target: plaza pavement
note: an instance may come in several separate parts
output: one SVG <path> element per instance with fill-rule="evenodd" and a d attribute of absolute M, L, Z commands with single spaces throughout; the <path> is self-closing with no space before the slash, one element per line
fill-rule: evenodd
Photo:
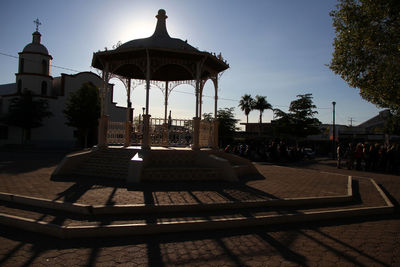
<path fill-rule="evenodd" d="M 246 200 L 297 197 L 310 197 L 332 195 L 342 195 L 345 181 L 350 174 L 361 182 L 372 177 L 396 206 L 395 214 L 388 216 L 378 216 L 291 225 L 260 227 L 248 229 L 234 229 L 181 234 L 176 233 L 148 236 L 130 236 L 114 238 L 97 238 L 70 240 L 63 240 L 0 226 L 0 266 L 400 266 L 400 221 L 398 205 L 400 198 L 400 177 L 393 175 L 345 170 L 335 168 L 335 162 L 328 159 L 321 159 L 286 165 L 255 164 L 263 179 L 251 179 L 236 186 L 228 186 L 222 183 L 218 186 L 196 185 L 189 191 L 182 185 L 139 186 L 134 190 L 128 190 L 122 186 L 104 183 L 99 185 L 90 182 L 60 181 L 50 181 L 50 175 L 64 155 L 60 152 L 19 151 L 1 151 L 0 156 L 0 192 L 10 193 L 83 204 L 113 205 L 118 204 L 133 204 L 209 203 L 231 200 L 237 201 Z"/>

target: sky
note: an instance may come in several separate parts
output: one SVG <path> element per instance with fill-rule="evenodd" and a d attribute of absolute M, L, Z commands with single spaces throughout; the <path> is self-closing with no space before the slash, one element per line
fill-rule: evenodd
<path fill-rule="evenodd" d="M 244 123 L 247 119 L 238 106 L 240 98 L 245 94 L 266 96 L 269 103 L 275 108 L 287 111 L 291 101 L 295 100 L 297 95 L 311 93 L 318 112 L 316 116 L 322 123 L 331 124 L 333 115 L 332 102 L 336 102 L 336 124 L 357 125 L 378 114 L 380 110 L 360 97 L 359 90 L 350 87 L 327 67 L 332 56 L 335 33 L 329 13 L 337 5 L 336 0 L 266 0 L 262 1 L 250 0 L 204 0 L 200 1 L 176 0 L 145 1 L 125 0 L 108 1 L 96 0 L 81 1 L 75 0 L 65 1 L 43 0 L 33 1 L 11 0 L 1 0 L 0 5 L 0 84 L 14 83 L 19 61 L 15 58 L 31 40 L 35 29 L 34 20 L 38 17 L 41 23 L 39 30 L 42 35 L 42 44 L 46 46 L 53 58 L 51 72 L 52 77 L 56 77 L 63 73 L 74 74 L 78 71 L 98 71 L 91 67 L 93 53 L 106 48 L 110 49 L 119 42 L 124 43 L 134 39 L 150 37 L 153 33 L 157 21 L 155 17 L 159 9 L 165 9 L 167 14 L 167 29 L 171 37 L 187 40 L 189 44 L 203 51 L 221 53 L 231 67 L 222 74 L 219 84 L 219 97 L 218 108 L 234 107 L 235 117 Z M 194 87 L 182 85 L 175 88 L 169 97 L 168 110 L 171 110 L 173 118 L 192 118 L 195 114 Z M 156 86 L 150 89 L 150 114 L 154 117 L 164 117 L 163 94 Z M 203 101 L 203 113 L 214 112 L 213 83 L 209 80 L 205 85 Z M 145 101 L 145 93 L 144 86 L 137 86 L 132 93 L 132 99 L 135 115 L 142 111 Z M 122 106 L 126 106 L 126 90 L 119 80 L 110 80 L 115 86 L 113 100 Z M 268 110 L 263 113 L 263 122 L 269 122 L 273 117 L 273 112 Z M 258 122 L 259 111 L 252 111 L 249 116 L 249 122 Z"/>

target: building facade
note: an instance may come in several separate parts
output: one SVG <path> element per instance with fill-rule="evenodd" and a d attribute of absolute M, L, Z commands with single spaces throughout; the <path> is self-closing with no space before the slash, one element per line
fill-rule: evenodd
<path fill-rule="evenodd" d="M 0 85 L 0 117 L 6 115 L 9 109 L 10 101 L 14 98 L 18 97 L 26 90 L 31 91 L 35 99 L 45 99 L 48 103 L 50 112 L 53 113 L 51 117 L 43 119 L 43 126 L 32 129 L 30 137 L 27 143 L 40 147 L 71 148 L 75 146 L 77 141 L 75 129 L 66 125 L 66 119 L 63 111 L 70 94 L 80 89 L 84 83 L 90 83 L 101 90 L 103 81 L 98 75 L 92 72 L 82 72 L 72 75 L 66 74 L 62 74 L 58 77 L 51 76 L 51 62 L 52 58 L 47 49 L 41 42 L 41 34 L 36 30 L 32 35 L 32 42 L 26 45 L 19 55 L 18 72 L 15 74 L 17 82 L 13 83 Z M 0 122 L 0 146 L 16 144 L 21 144 L 23 131 L 22 128 L 10 126 Z M 108 113 L 113 121 L 125 121 L 126 115 L 126 108 L 117 106 L 113 101 L 113 85 L 109 84 L 106 98 L 108 102 Z"/>

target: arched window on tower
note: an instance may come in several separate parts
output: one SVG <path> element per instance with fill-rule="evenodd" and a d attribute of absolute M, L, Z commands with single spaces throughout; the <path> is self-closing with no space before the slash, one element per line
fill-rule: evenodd
<path fill-rule="evenodd" d="M 47 95 L 47 84 L 44 80 L 41 85 L 41 95 Z"/>
<path fill-rule="evenodd" d="M 47 75 L 48 74 L 48 70 L 47 63 L 45 60 L 42 60 L 42 74 Z"/>
<path fill-rule="evenodd" d="M 18 94 L 19 93 L 21 93 L 22 89 L 22 81 L 23 80 L 19 79 L 17 85 Z"/>
<path fill-rule="evenodd" d="M 24 58 L 20 58 L 19 67 L 19 73 L 23 73 L 24 71 Z"/>

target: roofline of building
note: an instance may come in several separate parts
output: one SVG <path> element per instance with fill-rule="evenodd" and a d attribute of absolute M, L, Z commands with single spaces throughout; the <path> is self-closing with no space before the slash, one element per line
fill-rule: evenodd
<path fill-rule="evenodd" d="M 21 52 L 17 53 L 20 55 L 27 54 L 36 54 L 48 57 L 52 60 L 53 59 L 51 55 L 43 53 L 37 52 L 31 52 L 27 51 L 25 52 Z"/>

